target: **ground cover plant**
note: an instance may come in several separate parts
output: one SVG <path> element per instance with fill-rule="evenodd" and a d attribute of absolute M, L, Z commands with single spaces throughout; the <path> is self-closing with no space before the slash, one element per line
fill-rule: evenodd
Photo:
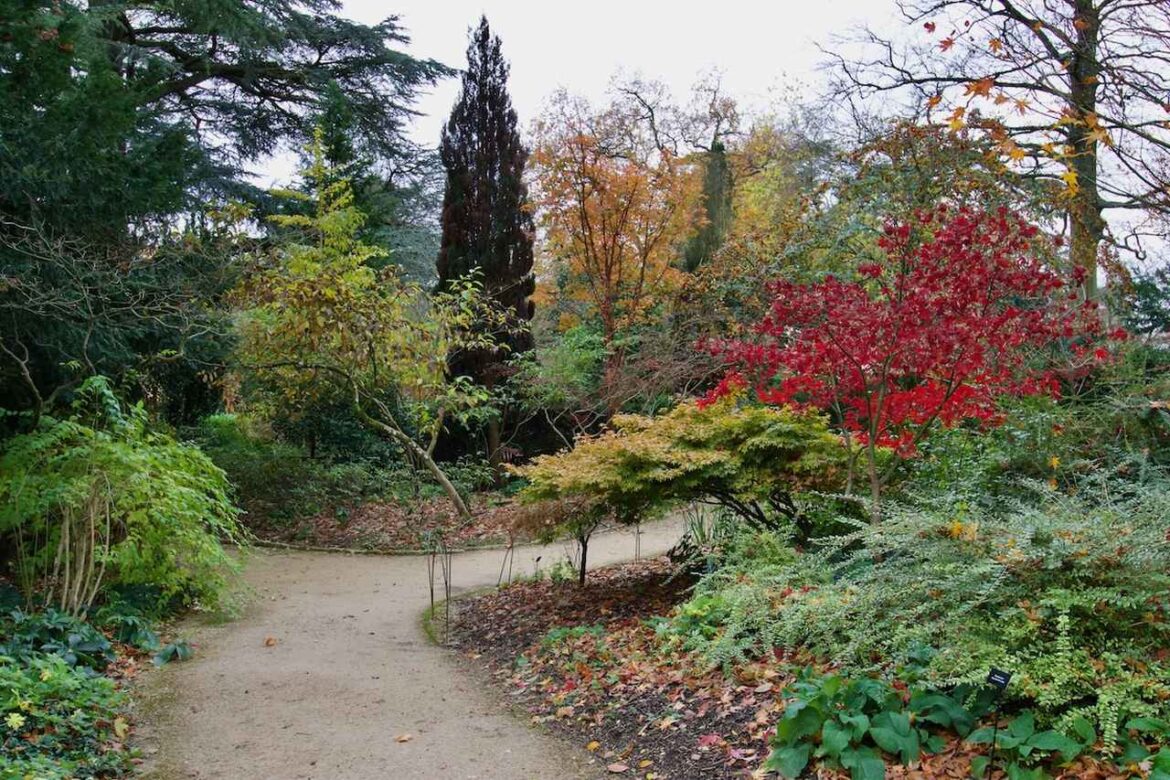
<path fill-rule="evenodd" d="M 816 89 L 776 76 L 768 57 L 735 67 L 757 31 L 807 28 L 761 21 L 788 8 L 672 9 L 667 23 L 635 24 L 638 8 L 590 7 L 571 32 L 537 25 L 553 49 L 518 46 L 516 63 L 488 20 L 396 12 L 369 24 L 343 0 L 87 3 L 77 0 L 0 0 L 0 763 L 0 776 L 119 776 L 136 761 L 124 682 L 141 666 L 187 660 L 194 648 L 166 627 L 184 611 L 233 610 L 254 539 L 316 572 L 402 571 L 411 559 L 329 558 L 335 551 L 425 552 L 432 612 L 438 575 L 449 592 L 453 571 L 507 586 L 456 605 L 460 647 L 481 657 L 539 721 L 572 736 L 612 775 L 651 777 L 1170 777 L 1170 106 L 1170 5 L 1164 0 L 855 0 L 875 28 L 825 29 Z M 596 534 L 668 518 L 685 529 L 665 561 L 591 574 Z M 272 776 L 293 775 L 301 731 L 264 721 L 253 742 L 215 752 L 224 776 L 245 775 L 273 756 Z M 618 24 L 629 38 L 603 91 L 552 83 L 560 56 L 589 40 L 588 61 L 601 67 Z M 511 582 L 519 543 L 576 543 L 536 581 Z M 429 60 L 424 49 L 468 23 L 466 65 Z M 345 692 L 322 686 L 315 734 L 339 731 Z M 282 716 L 307 709 L 300 685 L 264 687 Z M 370 657 L 341 642 L 333 665 L 361 677 Z M 311 581 L 297 622 L 334 616 Z M 202 738 L 235 698 L 182 720 Z M 426 125 L 445 78 L 459 80 L 449 112 Z M 305 644 L 268 636 L 263 650 L 296 663 Z M 448 554 L 500 546 L 499 578 L 481 549 L 461 568 Z M 679 68 L 721 64 L 678 93 Z M 518 757 L 473 735 L 459 750 Z M 997 699 L 986 681 L 992 667 L 1012 675 Z M 414 650 L 406 641 L 384 646 L 392 664 Z M 410 696 L 370 703 L 384 717 Z M 376 622 L 378 604 L 342 619 Z M 535 17 L 508 13 L 517 36 Z"/>

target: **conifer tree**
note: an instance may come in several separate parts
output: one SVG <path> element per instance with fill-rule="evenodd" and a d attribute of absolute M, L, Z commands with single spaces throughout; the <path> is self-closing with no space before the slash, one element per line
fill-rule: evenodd
<path fill-rule="evenodd" d="M 532 295 L 535 285 L 532 272 L 534 228 L 523 175 L 528 156 L 517 129 L 517 116 L 506 87 L 510 68 L 502 56 L 500 39 L 492 35 L 486 17 L 481 19 L 468 48 L 468 68 L 463 72 L 461 93 L 442 132 L 440 154 L 447 178 L 441 220 L 442 235 L 437 264 L 440 291 L 467 274 L 478 273 L 486 293 L 507 313 L 511 327 L 495 341 L 501 347 L 463 354 L 449 367 L 454 375 L 465 375 L 490 388 L 501 383 L 508 357 L 532 348 L 531 335 L 522 327 L 533 315 Z M 488 459 L 497 466 L 500 461 L 501 420 L 488 422 Z"/>
<path fill-rule="evenodd" d="M 717 139 L 706 154 L 702 196 L 705 219 L 703 224 L 687 244 L 684 253 L 684 267 L 689 272 L 693 272 L 711 259 L 724 243 L 732 221 L 732 205 L 731 200 L 732 188 L 731 171 L 724 144 Z"/>

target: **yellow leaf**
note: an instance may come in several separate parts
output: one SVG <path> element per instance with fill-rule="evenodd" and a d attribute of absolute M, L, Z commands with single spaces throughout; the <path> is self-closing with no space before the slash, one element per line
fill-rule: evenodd
<path fill-rule="evenodd" d="M 589 742 L 586 746 L 586 749 L 591 752 L 593 752 L 599 749 L 602 744 L 598 741 L 594 740 Z"/>
<path fill-rule="evenodd" d="M 114 732 L 119 740 L 125 740 L 129 732 L 129 723 L 122 717 L 116 717 L 113 724 Z"/>

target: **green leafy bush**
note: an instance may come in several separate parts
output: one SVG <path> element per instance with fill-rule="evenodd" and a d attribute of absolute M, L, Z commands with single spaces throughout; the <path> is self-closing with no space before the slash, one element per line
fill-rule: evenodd
<path fill-rule="evenodd" d="M 690 401 L 657 418 L 620 414 L 612 420 L 613 432 L 579 440 L 571 451 L 536 458 L 532 464 L 514 470 L 530 482 L 520 495 L 526 501 L 584 498 L 624 522 L 634 522 L 694 501 L 711 501 L 749 522 L 768 526 L 781 517 L 800 525 L 802 515 L 792 495 L 801 490 L 833 489 L 843 482 L 847 452 L 839 437 L 829 432 L 825 419 L 815 414 L 742 403 L 733 397 L 705 407 Z"/>
<path fill-rule="evenodd" d="M 902 693 L 883 680 L 866 677 L 851 678 L 836 674 L 823 675 L 805 668 L 787 690 L 792 698 L 777 724 L 772 742 L 773 750 L 764 766 L 787 778 L 801 777 L 811 762 L 849 770 L 852 780 L 882 780 L 885 776 L 884 753 L 897 756 L 901 764 L 911 764 L 924 752 L 933 753 L 943 749 L 944 740 L 930 728 L 944 728 L 964 734 L 971 730 L 976 718 L 961 702 L 966 698 L 975 698 L 982 708 L 986 703 L 966 687 L 951 694 L 916 692 L 905 703 Z"/>
<path fill-rule="evenodd" d="M 13 610 L 6 619 L 0 620 L 0 656 L 20 661 L 44 654 L 54 654 L 60 657 L 68 666 L 101 673 L 115 658 L 111 643 L 102 633 L 88 623 L 74 616 L 52 609 L 43 612 L 27 613 L 21 610 Z"/>
<path fill-rule="evenodd" d="M 301 447 L 281 441 L 267 426 L 247 416 L 232 414 L 217 414 L 205 418 L 193 434 L 200 446 L 227 475 L 246 511 L 260 522 L 290 521 L 327 511 L 348 508 L 367 502 L 386 501 L 405 502 L 444 495 L 441 488 L 402 461 L 386 464 L 362 459 L 335 461 L 329 458 L 313 459 Z M 463 495 L 491 487 L 494 476 L 488 464 L 471 458 L 444 465 L 446 475 Z"/>
<path fill-rule="evenodd" d="M 1079 739 L 1075 739 L 1053 729 L 1037 730 L 1034 714 L 1025 712 L 1014 718 L 1006 727 L 997 729 L 993 726 L 985 726 L 968 735 L 967 740 L 974 744 L 995 744 L 997 751 L 1008 771 L 1008 776 L 1014 780 L 1034 777 L 1040 779 L 1048 776 L 1042 769 L 1035 766 L 1047 757 L 1057 753 L 1063 762 L 1074 760 L 1082 751 L 1096 743 L 1096 733 L 1091 724 L 1083 718 L 1077 719 L 1075 732 Z M 981 776 L 986 771 L 990 757 L 978 757 L 972 763 L 972 773 Z"/>
<path fill-rule="evenodd" d="M 129 770 L 131 755 L 122 745 L 128 726 L 119 713 L 125 699 L 110 679 L 86 673 L 85 669 L 69 665 L 61 656 L 37 654 L 19 662 L 9 657 L 0 656 L 0 753 L 0 777 L 45 779 L 113 776 Z"/>
<path fill-rule="evenodd" d="M 250 418 L 233 414 L 218 414 L 205 417 L 194 432 L 195 440 L 212 461 L 225 472 L 234 488 L 237 498 L 249 513 L 267 516 L 281 512 L 296 517 L 312 513 L 304 502 L 303 492 L 307 485 L 316 484 L 317 463 L 308 459 L 300 448 L 277 441 L 270 431 Z"/>
<path fill-rule="evenodd" d="M 97 611 L 94 618 L 95 623 L 107 629 L 117 641 L 130 645 L 140 650 L 151 652 L 157 650 L 160 644 L 159 636 L 154 629 L 155 622 L 146 611 L 137 609 L 121 600 L 116 600 L 103 605 Z"/>
<path fill-rule="evenodd" d="M 801 647 L 858 672 L 887 672 L 926 657 L 922 683 L 936 688 L 981 681 L 990 665 L 1012 670 L 1017 674 L 1009 693 L 1020 704 L 1035 708 L 1037 719 L 1067 734 L 1081 716 L 1098 728 L 1108 748 L 1119 739 L 1120 724 L 1133 717 L 1170 717 L 1170 665 L 1162 658 L 1170 642 L 1170 546 L 1165 519 L 1170 515 L 1170 487 L 1160 481 L 1142 485 L 1086 480 L 1074 496 L 1032 483 L 1033 502 L 1016 502 L 998 515 L 971 507 L 891 507 L 882 524 L 857 523 L 852 532 L 820 541 L 815 549 L 787 564 L 722 568 L 700 584 L 698 597 L 716 593 L 726 606 L 727 620 L 705 649 L 712 661 L 725 662 L 777 647 Z"/>
<path fill-rule="evenodd" d="M 0 534 L 15 541 L 17 578 L 28 600 L 41 589 L 48 603 L 76 615 L 86 611 L 105 584 L 148 584 L 158 587 L 164 596 L 179 594 L 214 604 L 224 595 L 234 563 L 221 546 L 223 541 L 242 542 L 225 475 L 201 451 L 151 429 L 143 405 L 124 408 L 103 378 L 95 376 L 81 386 L 69 418 L 42 417 L 33 431 L 7 439 L 0 457 Z"/>
<path fill-rule="evenodd" d="M 810 764 L 848 769 L 853 780 L 882 780 L 887 758 L 907 766 L 926 753 L 938 753 L 946 747 L 945 735 L 956 734 L 975 746 L 995 743 L 999 765 L 1012 780 L 1041 780 L 1049 776 L 1046 766 L 1069 763 L 1097 743 L 1097 733 L 1085 718 L 1076 719 L 1070 736 L 1057 729 L 1038 729 L 1035 714 L 1025 710 L 997 728 L 990 724 L 975 728 L 992 710 L 995 692 L 989 687 L 964 684 L 944 692 L 914 687 L 900 689 L 880 678 L 823 674 L 806 667 L 787 690 L 791 697 L 771 741 L 773 750 L 765 766 L 790 779 L 802 776 Z M 970 770 L 973 777 L 984 777 L 990 758 L 987 754 L 973 757 Z M 1149 752 L 1129 754 L 1135 762 L 1150 758 Z"/>
<path fill-rule="evenodd" d="M 677 607 L 670 617 L 652 620 L 657 636 L 671 644 L 677 644 L 686 650 L 693 650 L 701 647 L 715 638 L 722 628 L 727 616 L 726 606 L 717 592 L 697 596 Z"/>

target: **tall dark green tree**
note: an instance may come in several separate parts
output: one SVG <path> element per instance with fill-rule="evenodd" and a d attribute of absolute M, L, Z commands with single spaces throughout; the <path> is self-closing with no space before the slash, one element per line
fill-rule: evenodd
<path fill-rule="evenodd" d="M 374 265 L 392 264 L 411 279 L 429 287 L 435 283 L 435 258 L 439 248 L 439 217 L 442 194 L 443 170 L 436 150 L 418 147 L 388 158 L 362 143 L 357 112 L 348 95 L 335 83 L 325 91 L 316 121 L 321 130 L 324 156 L 334 174 L 345 178 L 352 189 L 355 207 L 367 217 L 360 234 L 363 241 L 386 250 L 386 255 Z M 302 155 L 302 163 L 307 168 L 313 158 Z"/>
<path fill-rule="evenodd" d="M 502 56 L 500 39 L 492 34 L 486 19 L 482 17 L 468 48 L 468 66 L 462 77 L 462 91 L 442 132 L 440 156 L 447 175 L 441 222 L 442 233 L 437 265 L 440 288 L 471 273 L 478 273 L 489 295 L 508 313 L 512 327 L 496 339 L 502 348 L 464 354 L 450 366 L 455 375 L 465 375 L 492 389 L 505 377 L 508 357 L 532 348 L 532 339 L 526 327 L 535 310 L 530 298 L 536 287 L 532 271 L 534 230 L 524 173 L 528 154 L 517 129 L 518 120 L 507 89 L 509 66 Z M 489 462 L 500 464 L 502 420 L 498 416 L 488 422 L 487 433 Z"/>
<path fill-rule="evenodd" d="M 330 87 L 346 95 L 354 149 L 388 166 L 410 166 L 420 153 L 404 134 L 417 90 L 451 71 L 436 62 L 415 59 L 400 51 L 408 39 L 395 17 L 370 26 L 340 18 L 336 0 L 223 0 L 215 3 L 142 0 L 130 4 L 74 0 L 0 0 L 0 396 L 8 408 L 39 409 L 90 372 L 126 378 L 150 398 L 160 397 L 159 375 L 176 376 L 176 366 L 203 351 L 188 373 L 207 368 L 214 351 L 203 348 L 219 336 L 205 314 L 216 309 L 214 296 L 225 287 L 224 263 L 236 253 L 220 251 L 223 234 L 208 211 L 231 200 L 252 200 L 259 193 L 249 181 L 247 166 L 307 140 Z"/>
<path fill-rule="evenodd" d="M 684 268 L 692 273 L 712 258 L 725 241 L 732 222 L 732 180 L 731 169 L 724 144 L 716 139 L 704 156 L 703 208 L 705 218 L 703 224 L 687 244 L 684 251 Z"/>

